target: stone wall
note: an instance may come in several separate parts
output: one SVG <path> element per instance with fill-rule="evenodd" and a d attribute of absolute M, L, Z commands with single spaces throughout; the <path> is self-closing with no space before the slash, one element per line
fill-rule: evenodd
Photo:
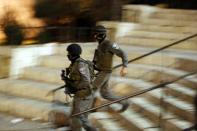
<path fill-rule="evenodd" d="M 47 43 L 49 44 L 37 45 L 32 45 L 14 46 L 0 46 L 0 78 L 11 77 L 13 78 L 18 77 L 21 72 L 22 69 L 28 66 L 30 66 L 37 65 L 39 61 L 38 60 L 39 57 L 45 55 L 50 55 L 54 53 L 57 46 L 57 44 L 55 43 Z"/>
<path fill-rule="evenodd" d="M 140 21 L 140 20 L 144 18 L 148 18 L 151 14 L 157 10 L 161 9 L 159 8 L 154 6 L 142 5 L 124 5 L 122 8 L 122 21 L 129 22 L 136 22 L 136 23 Z"/>
<path fill-rule="evenodd" d="M 9 76 L 9 72 L 11 57 L 11 49 L 12 48 L 8 47 L 1 46 L 0 49 L 0 78 L 8 77 Z"/>
<path fill-rule="evenodd" d="M 0 56 L 0 78 L 8 77 L 9 73 L 10 57 L 6 56 Z"/>

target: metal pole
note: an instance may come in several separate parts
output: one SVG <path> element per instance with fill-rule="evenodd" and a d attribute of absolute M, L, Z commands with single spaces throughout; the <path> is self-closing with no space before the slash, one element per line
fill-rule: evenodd
<path fill-rule="evenodd" d="M 179 40 L 174 42 L 170 44 L 157 49 L 145 54 L 135 58 L 127 62 L 130 63 L 136 61 L 142 58 L 152 54 L 160 51 L 172 46 L 187 40 L 197 36 L 197 32 L 196 34 L 194 34 Z M 118 64 L 120 65 L 116 65 L 115 67 L 112 68 L 114 69 L 118 68 L 122 66 L 122 64 Z"/>
<path fill-rule="evenodd" d="M 197 70 L 191 73 L 189 73 L 185 75 L 179 77 L 171 81 L 162 83 L 153 87 L 152 87 L 148 89 L 143 90 L 132 94 L 121 98 L 117 100 L 106 103 L 100 106 L 89 109 L 75 114 L 71 115 L 71 117 L 77 116 L 88 112 L 102 108 L 106 106 L 108 106 L 115 103 L 119 102 L 123 100 L 137 96 L 143 94 L 152 90 L 157 89 L 163 87 L 165 87 L 167 85 L 175 82 L 188 76 L 193 75 L 197 73 Z"/>

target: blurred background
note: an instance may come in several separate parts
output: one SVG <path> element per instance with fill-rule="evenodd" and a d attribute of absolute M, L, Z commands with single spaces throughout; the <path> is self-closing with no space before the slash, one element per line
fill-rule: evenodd
<path fill-rule="evenodd" d="M 197 5 L 195 0 L 189 0 L 186 2 L 182 0 L 156 0 L 158 1 L 152 0 L 95 0 L 59 0 L 55 2 L 52 0 L 11 0 L 7 1 L 3 0 L 0 0 L 0 44 L 15 44 L 15 45 L 23 43 L 45 43 L 54 41 L 59 42 L 86 41 L 93 41 L 91 34 L 92 30 L 92 27 L 94 27 L 97 21 L 108 20 L 121 21 L 121 17 L 122 13 L 121 9 L 124 4 L 140 4 L 158 6 L 169 8 L 192 9 L 197 9 Z"/>

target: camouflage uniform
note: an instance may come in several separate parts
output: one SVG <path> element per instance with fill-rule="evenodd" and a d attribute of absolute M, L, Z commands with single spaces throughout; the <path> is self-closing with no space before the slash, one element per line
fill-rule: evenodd
<path fill-rule="evenodd" d="M 113 43 L 110 41 L 106 39 L 99 43 L 99 44 L 95 52 L 93 61 L 95 64 L 96 69 L 98 70 L 98 74 L 93 83 L 94 87 L 101 90 L 100 91 L 102 97 L 111 101 L 116 100 L 122 98 L 119 96 L 113 95 L 108 89 L 108 84 L 111 74 L 112 70 L 113 58 L 114 54 L 122 58 L 122 62 L 124 67 L 127 67 L 128 62 L 127 57 L 127 56 L 123 51 L 123 50 L 119 48 L 117 44 Z M 122 101 L 119 103 L 124 104 L 125 104 L 126 101 Z"/>
<path fill-rule="evenodd" d="M 68 75 L 69 78 L 74 81 L 72 86 L 77 88 L 77 90 L 78 90 L 74 96 L 72 109 L 71 114 L 71 115 L 88 109 L 92 107 L 93 101 L 93 95 L 91 89 L 91 83 L 89 70 L 87 64 L 83 62 L 84 60 L 80 58 L 78 58 L 75 62 L 70 65 L 69 69 L 70 73 Z M 71 118 L 71 126 L 73 131 L 81 131 L 81 127 L 83 126 L 87 131 L 96 131 L 96 130 L 91 124 L 88 120 L 88 113 L 87 113 L 85 114 L 84 114 L 77 116 Z"/>

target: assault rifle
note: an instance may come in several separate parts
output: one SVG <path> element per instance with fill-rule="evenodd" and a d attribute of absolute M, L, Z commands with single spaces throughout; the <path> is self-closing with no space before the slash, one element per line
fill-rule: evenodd
<path fill-rule="evenodd" d="M 65 83 L 65 85 L 59 87 L 52 90 L 48 92 L 46 96 L 51 95 L 52 95 L 57 91 L 63 88 L 65 88 L 65 92 L 64 90 L 65 94 L 67 94 L 72 97 L 72 94 L 74 94 L 78 91 L 77 90 L 76 88 L 72 86 L 74 81 L 69 78 L 68 78 L 67 74 L 68 76 L 68 70 L 66 73 L 66 77 L 65 74 L 65 70 L 62 70 L 61 77 L 62 79 Z"/>

